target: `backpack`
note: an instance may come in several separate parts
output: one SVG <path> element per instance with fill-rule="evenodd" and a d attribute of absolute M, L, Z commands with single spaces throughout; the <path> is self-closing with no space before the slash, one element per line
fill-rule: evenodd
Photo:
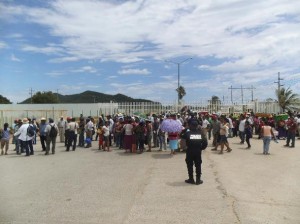
<path fill-rule="evenodd" d="M 53 138 L 57 136 L 58 133 L 56 127 L 55 129 L 55 125 L 53 125 L 51 126 L 50 124 L 51 128 L 49 133 L 49 137 Z"/>
<path fill-rule="evenodd" d="M 27 129 L 27 135 L 30 137 L 34 137 L 35 133 L 34 127 L 31 125 L 29 125 Z"/>

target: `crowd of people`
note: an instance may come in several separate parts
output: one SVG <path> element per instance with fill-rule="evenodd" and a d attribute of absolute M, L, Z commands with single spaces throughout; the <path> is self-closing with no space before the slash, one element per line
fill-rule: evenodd
<path fill-rule="evenodd" d="M 26 118 L 20 119 L 16 119 L 11 130 L 6 122 L 1 130 L 0 128 L 1 150 L 1 155 L 7 155 L 9 148 L 9 143 L 11 136 L 15 147 L 16 154 L 20 155 L 25 152 L 25 156 L 34 155 L 34 145 L 37 144 L 37 137 L 39 137 L 41 146 L 47 156 L 50 152 L 55 155 L 57 136 L 60 142 L 64 144 L 66 151 L 74 150 L 78 147 L 91 148 L 94 141 L 98 150 L 110 152 L 112 146 L 119 149 L 123 149 L 125 153 L 143 153 L 144 151 L 151 152 L 154 147 L 160 151 L 167 150 L 167 145 L 169 145 L 171 156 L 175 155 L 177 151 L 182 151 L 186 152 L 186 163 L 189 177 L 185 182 L 191 184 L 202 184 L 201 175 L 201 165 L 202 161 L 201 152 L 208 146 L 208 140 L 212 139 L 213 151 L 217 151 L 220 146 L 219 154 L 223 154 L 224 150 L 229 153 L 232 151 L 227 138 L 240 137 L 240 144 L 248 143 L 246 149 L 251 149 L 251 139 L 255 133 L 259 139 L 263 138 L 263 155 L 270 155 L 270 143 L 273 138 L 278 144 L 278 139 L 287 140 L 284 146 L 294 148 L 295 144 L 296 135 L 300 133 L 300 114 L 292 114 L 281 116 L 272 115 L 260 116 L 250 113 L 243 113 L 238 116 L 234 116 L 234 114 L 226 115 L 209 114 L 205 112 L 196 113 L 189 111 L 182 111 L 182 113 L 167 113 L 158 115 L 149 113 L 145 119 L 137 116 L 125 116 L 122 114 L 103 116 L 97 118 L 80 116 L 79 119 L 68 117 L 65 120 L 63 116 L 56 122 L 51 118 L 47 119 L 43 117 L 39 120 Z M 166 129 L 168 123 L 180 128 L 177 129 Z M 196 169 L 196 182 L 193 177 L 193 168 L 194 164 Z"/>
<path fill-rule="evenodd" d="M 24 118 L 24 119 L 16 119 L 11 131 L 7 122 L 0 131 L 1 137 L 1 154 L 7 154 L 10 135 L 13 135 L 13 141 L 15 148 L 17 154 L 25 153 L 29 156 L 34 154 L 33 146 L 36 145 L 38 135 L 42 149 L 48 156 L 51 148 L 52 154 L 55 154 L 56 141 L 57 135 L 60 142 L 64 143 L 67 152 L 71 150 L 75 151 L 77 147 L 82 147 L 89 148 L 97 141 L 96 146 L 100 150 L 111 152 L 111 145 L 120 149 L 124 149 L 126 153 L 134 152 L 143 153 L 144 151 L 151 152 L 153 148 L 158 148 L 158 151 L 167 150 L 167 145 L 169 145 L 172 156 L 177 152 L 186 150 L 186 145 L 185 141 L 182 137 L 189 128 L 188 122 L 191 120 L 196 120 L 205 137 L 210 140 L 212 138 L 213 150 L 218 150 L 219 146 L 221 155 L 224 150 L 228 152 L 232 151 L 227 138 L 235 137 L 239 137 L 241 144 L 247 143 L 247 149 L 251 148 L 251 139 L 254 133 L 264 141 L 264 155 L 269 153 L 268 144 L 268 139 L 286 139 L 285 147 L 295 147 L 295 141 L 296 135 L 300 130 L 300 116 L 290 115 L 288 119 L 276 121 L 275 116 L 260 117 L 256 116 L 252 113 L 245 113 L 241 114 L 237 117 L 232 114 L 228 116 L 215 114 L 186 112 L 184 113 L 167 113 L 159 115 L 152 114 L 148 114 L 146 118 L 142 118 L 135 116 L 125 116 L 121 114 L 101 116 L 96 119 L 92 117 L 84 117 L 80 115 L 79 119 L 68 117 L 66 119 L 62 117 L 56 122 L 50 117 L 47 122 L 46 118 L 40 118 L 39 122 L 35 119 Z M 178 121 L 182 126 L 182 132 L 165 133 L 161 128 L 161 124 L 166 119 L 173 119 Z M 32 128 L 34 133 L 30 135 L 28 130 Z"/>

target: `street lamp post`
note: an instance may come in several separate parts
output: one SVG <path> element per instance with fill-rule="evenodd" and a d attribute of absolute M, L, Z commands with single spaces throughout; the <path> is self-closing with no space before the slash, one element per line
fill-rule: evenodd
<path fill-rule="evenodd" d="M 180 65 L 187 61 L 192 59 L 191 57 L 189 58 L 187 58 L 179 62 L 177 62 L 170 60 L 166 60 L 166 62 L 172 63 L 177 65 L 178 73 L 178 89 L 179 91 L 180 83 Z M 180 103 L 180 98 L 179 93 L 178 91 L 178 107 Z"/>

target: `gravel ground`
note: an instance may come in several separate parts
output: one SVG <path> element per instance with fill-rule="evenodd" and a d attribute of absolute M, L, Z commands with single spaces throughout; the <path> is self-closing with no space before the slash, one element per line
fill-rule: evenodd
<path fill-rule="evenodd" d="M 255 224 L 268 223 L 273 224 L 300 223 L 300 141 L 296 140 L 296 148 L 285 148 L 283 139 L 278 144 L 271 142 L 271 155 L 262 155 L 262 141 L 255 138 L 252 141 L 252 148 L 248 150 L 245 145 L 241 145 L 238 138 L 229 139 L 233 151 L 219 155 L 208 147 L 203 153 L 202 177 L 204 184 L 197 186 L 184 183 L 187 176 L 184 152 L 171 157 L 168 151 L 158 153 L 156 148 L 151 152 L 146 152 L 142 154 L 127 154 L 120 150 L 113 148 L 113 152 L 105 152 L 97 150 L 97 143 L 93 142 L 93 147 L 88 149 L 78 148 L 74 151 L 66 152 L 62 143 L 57 143 L 56 155 L 45 156 L 41 150 L 40 141 L 35 146 L 35 155 L 28 157 L 16 155 L 13 150 L 14 146 L 10 145 L 9 155 L 0 156 L 0 173 L 1 177 L 0 192 L 0 223 L 26 224 L 81 223 L 124 223 L 128 224 L 155 223 L 185 223 L 189 224 L 196 223 L 214 224 L 223 223 L 244 223 Z"/>

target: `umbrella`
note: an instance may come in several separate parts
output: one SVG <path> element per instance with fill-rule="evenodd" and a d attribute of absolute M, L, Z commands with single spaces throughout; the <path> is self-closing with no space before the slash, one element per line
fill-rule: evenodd
<path fill-rule="evenodd" d="M 181 132 L 183 128 L 183 127 L 179 121 L 171 119 L 167 119 L 163 121 L 161 125 L 161 130 L 165 132 Z"/>

